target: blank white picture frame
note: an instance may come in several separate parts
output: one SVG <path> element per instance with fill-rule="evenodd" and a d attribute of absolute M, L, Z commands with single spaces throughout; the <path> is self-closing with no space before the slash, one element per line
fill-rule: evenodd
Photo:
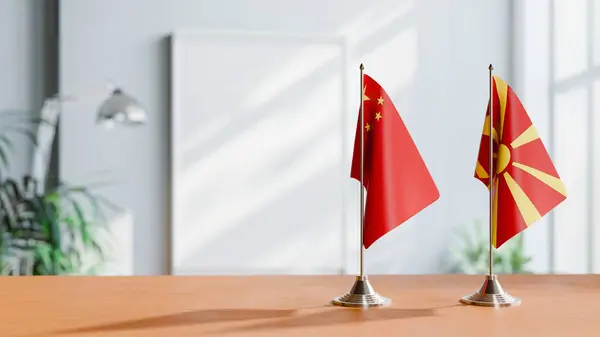
<path fill-rule="evenodd" d="M 355 239 L 358 219 L 350 219 L 358 210 L 358 202 L 349 190 L 358 187 L 349 179 L 350 158 L 356 119 L 355 108 L 348 105 L 347 68 L 348 58 L 344 39 L 333 36 L 308 36 L 228 31 L 180 31 L 171 36 L 171 206 L 171 273 L 176 275 L 195 274 L 229 275 L 234 274 L 341 274 L 356 257 L 348 248 Z"/>

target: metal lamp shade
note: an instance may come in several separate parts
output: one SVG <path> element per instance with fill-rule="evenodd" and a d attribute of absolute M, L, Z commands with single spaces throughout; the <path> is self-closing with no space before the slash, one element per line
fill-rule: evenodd
<path fill-rule="evenodd" d="M 98 110 L 97 122 L 104 125 L 111 126 L 115 124 L 130 126 L 144 124 L 146 121 L 146 111 L 140 106 L 136 100 L 119 89 L 115 89 L 107 99 L 103 102 Z"/>

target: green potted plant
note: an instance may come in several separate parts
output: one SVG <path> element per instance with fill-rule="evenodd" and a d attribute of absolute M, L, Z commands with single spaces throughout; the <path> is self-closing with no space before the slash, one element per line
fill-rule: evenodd
<path fill-rule="evenodd" d="M 120 209 L 104 198 L 92 192 L 90 188 L 85 186 L 72 186 L 61 182 L 40 193 L 38 187 L 43 183 L 26 174 L 20 181 L 7 177 L 10 164 L 10 155 L 14 147 L 9 132 L 15 132 L 25 136 L 35 144 L 35 135 L 31 129 L 42 121 L 16 117 L 16 121 L 7 128 L 0 128 L 0 245 L 2 274 L 60 275 L 93 274 L 99 271 L 105 258 L 105 250 L 108 240 L 107 218 L 105 213 L 107 209 L 118 210 Z M 7 117 L 15 117 L 8 114 L 0 114 L 0 118 Z"/>
<path fill-rule="evenodd" d="M 453 272 L 471 274 L 484 274 L 489 272 L 489 233 L 486 225 L 483 231 L 484 226 L 481 221 L 475 221 L 473 225 L 468 227 L 461 227 L 459 235 L 461 238 L 461 243 L 459 247 L 451 251 L 453 263 L 450 271 Z M 494 249 L 493 256 L 493 266 L 495 274 L 510 274 L 531 273 L 527 268 L 528 263 L 533 259 L 525 254 L 523 238 L 521 234 L 506 242 L 500 249 Z"/>

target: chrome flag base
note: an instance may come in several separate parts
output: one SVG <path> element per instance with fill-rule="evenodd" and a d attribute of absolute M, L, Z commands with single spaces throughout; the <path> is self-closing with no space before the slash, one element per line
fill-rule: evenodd
<path fill-rule="evenodd" d="M 354 284 L 350 292 L 336 298 L 332 302 L 333 305 L 347 307 L 354 307 L 363 308 L 387 306 L 392 303 L 390 299 L 382 296 L 375 292 L 366 275 L 362 276 L 357 276 Z"/>
<path fill-rule="evenodd" d="M 496 275 L 487 275 L 479 291 L 470 295 L 464 297 L 459 301 L 463 304 L 490 307 L 502 307 L 517 306 L 521 304 L 521 300 L 512 296 L 504 291 L 498 280 Z"/>

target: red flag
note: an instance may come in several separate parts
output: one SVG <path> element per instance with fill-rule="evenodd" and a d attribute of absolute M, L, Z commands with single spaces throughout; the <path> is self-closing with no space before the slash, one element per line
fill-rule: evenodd
<path fill-rule="evenodd" d="M 493 101 L 494 117 L 492 137 L 494 142 L 493 147 L 493 170 L 489 169 L 490 119 L 489 102 L 484 124 L 475 173 L 475 177 L 484 183 L 489 189 L 490 171 L 493 178 L 492 241 L 494 247 L 498 248 L 541 218 L 560 203 L 566 199 L 566 189 L 530 118 L 519 99 L 510 86 L 497 76 L 493 76 Z"/>
<path fill-rule="evenodd" d="M 358 119 L 351 172 L 351 177 L 360 181 L 361 129 L 364 133 L 364 144 L 363 185 L 367 191 L 363 236 L 363 245 L 367 248 L 380 238 L 434 202 L 439 198 L 439 192 L 405 125 L 385 90 L 374 80 L 365 73 L 363 90 L 364 110 L 364 125 L 361 125 L 360 114 Z"/>

